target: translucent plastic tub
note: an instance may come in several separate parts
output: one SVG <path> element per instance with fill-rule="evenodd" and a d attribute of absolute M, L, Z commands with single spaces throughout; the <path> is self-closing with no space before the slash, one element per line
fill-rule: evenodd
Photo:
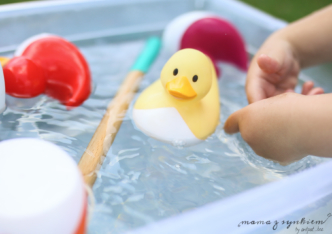
<path fill-rule="evenodd" d="M 136 129 L 131 120 L 131 107 L 99 173 L 93 191 L 97 202 L 90 218 L 88 233 L 277 233 L 297 233 L 296 228 L 308 228 L 310 224 L 285 225 L 281 221 L 310 220 L 326 220 L 331 209 L 332 180 L 330 174 L 332 167 L 330 160 L 309 156 L 298 162 L 285 167 L 263 159 L 254 154 L 239 135 L 231 136 L 225 135 L 221 127 L 228 115 L 247 104 L 244 90 L 245 74 L 230 65 L 222 64 L 222 77 L 219 83 L 221 103 L 221 124 L 215 134 L 199 145 L 182 149 L 150 139 Z M 38 137 L 52 142 L 62 147 L 78 162 L 101 119 L 108 103 L 114 96 L 127 72 L 144 44 L 144 40 L 150 35 L 161 35 L 163 28 L 176 16 L 192 10 L 209 10 L 229 20 L 237 26 L 246 41 L 248 52 L 252 55 L 268 35 L 287 24 L 237 1 L 147 0 L 128 0 L 124 1 L 53 1 L 28 3 L 0 7 L 0 54 L 10 56 L 18 44 L 28 37 L 43 32 L 61 35 L 79 46 L 89 63 L 94 81 L 94 92 L 82 106 L 70 111 L 57 102 L 45 96 L 24 100 L 7 97 L 7 109 L 0 117 L 0 140 L 21 137 Z M 326 65 L 306 70 L 301 76 L 300 80 L 313 79 L 328 92 L 332 90 L 331 67 Z M 158 78 L 160 70 L 170 56 L 166 51 L 162 51 L 156 62 L 144 79 L 140 91 Z M 321 227 L 325 230 L 317 233 L 331 233 L 332 221 L 328 219 Z M 246 224 L 241 221 L 265 221 L 265 224 Z M 273 230 L 276 219 L 279 223 L 277 229 Z"/>

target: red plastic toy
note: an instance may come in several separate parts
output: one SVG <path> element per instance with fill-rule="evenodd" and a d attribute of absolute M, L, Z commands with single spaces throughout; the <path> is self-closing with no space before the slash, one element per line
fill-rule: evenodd
<path fill-rule="evenodd" d="M 163 39 L 164 46 L 171 52 L 174 53 L 181 49 L 190 48 L 198 50 L 209 56 L 215 66 L 218 76 L 220 75 L 219 69 L 215 64 L 220 61 L 231 63 L 240 69 L 246 71 L 248 67 L 248 57 L 245 48 L 245 44 L 240 34 L 232 24 L 226 20 L 208 12 L 191 12 L 182 15 L 173 20 L 166 28 L 164 32 Z"/>
<path fill-rule="evenodd" d="M 54 35 L 42 34 L 28 39 L 19 46 L 15 53 L 15 57 L 6 64 L 3 70 L 5 79 L 6 93 L 15 97 L 24 98 L 34 97 L 42 93 L 44 93 L 58 100 L 63 104 L 69 107 L 73 107 L 81 105 L 89 96 L 91 92 L 91 77 L 88 65 L 85 59 L 76 46 L 62 38 Z"/>

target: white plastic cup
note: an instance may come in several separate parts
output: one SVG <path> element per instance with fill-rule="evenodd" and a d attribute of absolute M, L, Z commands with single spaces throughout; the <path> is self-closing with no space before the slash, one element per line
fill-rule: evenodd
<path fill-rule="evenodd" d="M 85 233 L 87 203 L 87 199 L 82 176 L 74 160 L 64 151 L 54 144 L 38 139 L 21 138 L 0 142 L 0 234 L 81 234 Z"/>

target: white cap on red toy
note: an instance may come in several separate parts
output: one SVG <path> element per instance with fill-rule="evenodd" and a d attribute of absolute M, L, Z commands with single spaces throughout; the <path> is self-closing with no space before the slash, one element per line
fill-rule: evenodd
<path fill-rule="evenodd" d="M 166 27 L 163 34 L 163 45 L 166 49 L 168 51 L 173 54 L 177 52 L 180 48 L 180 44 L 182 37 L 184 33 L 192 24 L 198 20 L 211 16 L 211 17 L 215 15 L 208 12 L 200 11 L 194 11 L 179 16 L 172 20 Z"/>
<path fill-rule="evenodd" d="M 84 183 L 80 172 L 74 160 L 64 151 L 55 145 L 42 140 L 22 138 L 0 142 L 0 233 L 4 234 L 8 233 L 13 234 L 76 234 L 85 232 L 86 204 L 86 197 L 84 189 Z"/>
<path fill-rule="evenodd" d="M 5 86 L 3 73 L 1 63 L 0 66 L 0 114 L 4 111 L 5 107 Z"/>

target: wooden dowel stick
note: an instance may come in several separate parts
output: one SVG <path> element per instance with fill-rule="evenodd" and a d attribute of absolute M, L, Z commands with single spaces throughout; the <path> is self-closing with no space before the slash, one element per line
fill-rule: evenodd
<path fill-rule="evenodd" d="M 96 179 L 97 173 L 100 168 L 109 149 L 112 144 L 117 133 L 120 127 L 129 105 L 132 100 L 142 78 L 144 73 L 140 71 L 131 71 L 127 76 L 114 99 L 110 103 L 105 114 L 95 132 L 87 148 L 82 156 L 80 161 L 78 165 L 83 175 L 85 181 L 91 188 L 94 183 Z"/>
<path fill-rule="evenodd" d="M 157 56 L 159 52 L 161 45 L 160 39 L 156 37 L 152 37 L 147 40 L 146 45 L 135 62 L 130 73 L 126 77 L 114 99 L 110 103 L 108 107 L 87 148 L 82 156 L 78 165 L 83 175 L 85 181 L 91 188 L 97 178 L 97 174 L 109 150 L 120 127 L 129 105 L 132 100 L 141 80 Z"/>

